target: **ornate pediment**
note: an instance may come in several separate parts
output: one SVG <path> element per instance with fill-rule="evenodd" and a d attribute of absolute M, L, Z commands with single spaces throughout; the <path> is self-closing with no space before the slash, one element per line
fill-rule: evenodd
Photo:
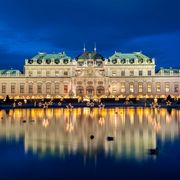
<path fill-rule="evenodd" d="M 101 70 L 91 67 L 86 68 L 80 69 L 76 71 L 76 76 L 81 77 L 103 77 L 104 75 L 104 71 L 102 68 Z"/>

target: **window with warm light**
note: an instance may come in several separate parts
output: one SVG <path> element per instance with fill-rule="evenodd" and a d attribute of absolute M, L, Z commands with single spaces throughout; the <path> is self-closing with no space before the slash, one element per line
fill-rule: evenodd
<path fill-rule="evenodd" d="M 29 93 L 32 94 L 33 92 L 33 85 L 31 84 L 29 84 L 29 88 L 27 89 L 29 89 Z"/>
<path fill-rule="evenodd" d="M 51 84 L 49 83 L 47 84 L 46 85 L 46 93 L 49 94 L 51 93 Z"/>
<path fill-rule="evenodd" d="M 125 91 L 125 83 L 121 83 L 121 92 L 124 93 Z"/>
<path fill-rule="evenodd" d="M 55 84 L 55 94 L 58 94 L 59 92 L 59 84 Z"/>
<path fill-rule="evenodd" d="M 147 88 L 147 92 L 150 93 L 152 92 L 152 85 L 149 83 L 148 82 Z"/>
<path fill-rule="evenodd" d="M 167 92 L 165 93 L 170 92 L 170 84 L 169 83 L 165 83 L 165 92 Z"/>
<path fill-rule="evenodd" d="M 6 93 L 6 84 L 2 84 L 2 93 Z"/>
<path fill-rule="evenodd" d="M 11 93 L 15 93 L 15 84 L 11 84 Z"/>
<path fill-rule="evenodd" d="M 112 76 L 116 76 L 116 71 L 114 69 L 112 72 Z"/>
<path fill-rule="evenodd" d="M 24 84 L 20 84 L 20 93 L 24 93 Z"/>
<path fill-rule="evenodd" d="M 68 85 L 64 85 L 64 93 L 68 93 Z"/>
<path fill-rule="evenodd" d="M 130 94 L 131 93 L 135 92 L 134 91 L 134 84 L 132 82 L 129 87 Z"/>
<path fill-rule="evenodd" d="M 42 86 L 43 85 L 39 84 L 37 86 L 37 93 L 42 93 Z"/>
<path fill-rule="evenodd" d="M 156 92 L 161 92 L 161 84 L 160 83 L 156 83 Z"/>
<path fill-rule="evenodd" d="M 138 89 L 139 93 L 142 93 L 143 91 L 143 84 L 141 83 L 138 84 Z"/>
<path fill-rule="evenodd" d="M 56 70 L 55 72 L 55 76 L 59 76 L 59 71 Z"/>
<path fill-rule="evenodd" d="M 174 86 L 174 92 L 177 93 L 179 92 L 179 86 L 180 85 L 176 84 Z"/>

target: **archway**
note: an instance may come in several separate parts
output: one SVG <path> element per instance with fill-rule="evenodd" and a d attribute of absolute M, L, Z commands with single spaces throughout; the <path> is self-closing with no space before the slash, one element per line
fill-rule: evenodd
<path fill-rule="evenodd" d="M 96 90 L 96 95 L 99 96 L 105 95 L 105 88 L 102 86 L 98 86 Z"/>
<path fill-rule="evenodd" d="M 77 86 L 76 89 L 76 95 L 79 96 L 83 96 L 84 94 L 84 88 L 81 86 Z"/>
<path fill-rule="evenodd" d="M 87 96 L 93 96 L 94 94 L 94 87 L 92 86 L 88 86 L 86 89 Z"/>

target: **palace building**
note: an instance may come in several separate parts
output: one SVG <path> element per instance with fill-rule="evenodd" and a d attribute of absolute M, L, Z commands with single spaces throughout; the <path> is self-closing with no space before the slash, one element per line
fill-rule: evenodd
<path fill-rule="evenodd" d="M 24 72 L 14 69 L 8 70 L 0 70 L 0 99 L 4 98 L 8 95 L 13 98 L 33 98 L 31 99 L 46 98 L 73 97 L 81 96 L 82 97 L 110 97 L 129 98 L 133 97 L 140 98 L 164 98 L 170 95 L 176 98 L 180 98 L 180 69 L 168 68 L 169 69 L 162 68 L 158 71 L 155 70 L 155 60 L 139 52 L 127 53 L 116 52 L 108 58 L 105 58 L 94 50 L 93 52 L 87 52 L 84 48 L 84 52 L 75 58 L 74 59 L 68 56 L 64 53 L 56 53 L 50 54 L 44 53 L 40 53 L 33 57 L 25 60 Z"/>

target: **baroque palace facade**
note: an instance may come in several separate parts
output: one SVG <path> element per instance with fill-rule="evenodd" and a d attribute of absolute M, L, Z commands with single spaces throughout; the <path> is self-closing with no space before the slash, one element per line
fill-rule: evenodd
<path fill-rule="evenodd" d="M 81 96 L 82 97 L 108 97 L 131 98 L 135 97 L 138 98 L 164 98 L 170 95 L 176 98 L 180 98 L 180 69 L 175 69 L 171 68 L 167 69 L 162 68 L 156 72 L 155 69 L 155 60 L 146 56 L 140 52 L 129 53 L 123 53 L 115 52 L 112 56 L 107 59 L 97 53 L 96 49 L 92 52 L 84 52 L 74 59 L 71 58 L 64 53 L 56 53 L 50 54 L 44 53 L 40 53 L 30 59 L 25 60 L 24 72 L 17 70 L 0 70 L 0 99 L 4 98 L 8 95 L 14 98 L 46 98 L 73 97 Z"/>

